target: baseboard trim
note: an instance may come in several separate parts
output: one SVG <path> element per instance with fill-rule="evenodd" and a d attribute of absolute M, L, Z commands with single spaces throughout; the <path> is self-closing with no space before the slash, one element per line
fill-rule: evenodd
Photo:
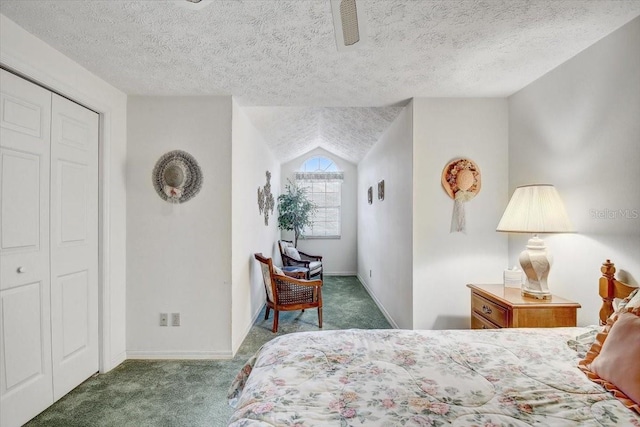
<path fill-rule="evenodd" d="M 123 351 L 112 358 L 111 361 L 110 369 L 109 370 L 113 369 L 118 366 L 122 363 L 127 359 L 127 355 L 126 351 Z M 107 372 L 109 371 L 104 371 Z"/>
<path fill-rule="evenodd" d="M 209 360 L 232 359 L 233 357 L 232 352 L 200 351 L 142 351 L 132 350 L 127 352 L 127 359 L 134 360 L 148 359 L 149 360 Z"/>
<path fill-rule="evenodd" d="M 237 347 L 232 349 L 232 357 L 235 357 L 240 347 L 250 332 L 251 328 L 253 327 L 257 320 L 259 315 L 260 315 L 261 311 L 264 306 L 264 302 L 253 315 L 251 320 L 242 337 L 242 340 L 239 341 L 240 343 Z"/>
<path fill-rule="evenodd" d="M 347 271 L 345 272 L 323 272 L 323 275 L 328 276 L 357 276 L 357 272 L 353 271 Z"/>
<path fill-rule="evenodd" d="M 372 291 L 369 286 L 363 278 L 358 274 L 357 278 L 381 311 L 387 320 L 391 325 L 395 329 L 399 329 L 399 327 L 392 317 L 390 315 L 382 304 Z"/>
<path fill-rule="evenodd" d="M 239 346 L 231 352 L 186 351 L 145 351 L 131 350 L 121 354 L 116 357 L 112 366 L 116 366 L 126 359 L 135 360 L 207 360 L 232 359 L 239 349 Z M 355 276 L 359 281 L 393 328 L 399 329 L 399 327 L 372 291 L 366 282 L 360 275 L 355 272 L 325 272 L 324 274 L 328 276 Z M 254 314 L 251 321 L 240 342 L 242 343 L 249 333 L 261 312 L 263 306 L 261 306 Z M 115 364 L 116 360 L 121 361 Z"/>

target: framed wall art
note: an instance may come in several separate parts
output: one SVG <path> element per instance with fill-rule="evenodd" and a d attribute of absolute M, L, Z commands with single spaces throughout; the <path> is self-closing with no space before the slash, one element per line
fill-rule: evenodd
<path fill-rule="evenodd" d="M 378 182 L 378 199 L 382 201 L 383 199 L 384 201 L 385 193 L 385 182 L 384 180 L 380 180 L 382 181 Z"/>

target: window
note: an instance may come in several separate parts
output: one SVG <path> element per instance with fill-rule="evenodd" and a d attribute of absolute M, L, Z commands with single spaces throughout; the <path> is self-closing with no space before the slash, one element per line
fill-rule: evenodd
<path fill-rule="evenodd" d="M 311 201 L 318 207 L 313 219 L 312 225 L 306 228 L 302 233 L 305 237 L 318 238 L 333 238 L 340 237 L 341 231 L 341 187 L 343 179 L 343 172 L 339 171 L 334 162 L 327 158 L 320 156 L 314 156 L 305 161 L 300 171 L 295 174 L 296 181 L 304 188 Z"/>

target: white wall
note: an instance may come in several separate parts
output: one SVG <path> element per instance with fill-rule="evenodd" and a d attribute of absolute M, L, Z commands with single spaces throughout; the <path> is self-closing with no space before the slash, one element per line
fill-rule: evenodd
<path fill-rule="evenodd" d="M 127 124 L 126 95 L 29 33 L 4 16 L 0 14 L 0 64 L 100 113 L 101 126 L 100 135 L 100 164 L 101 192 L 100 196 L 101 226 L 100 253 L 101 345 L 100 368 L 103 372 L 111 369 L 125 360 L 126 330 L 126 281 L 126 179 L 124 171 L 126 162 L 127 141 L 126 128 Z"/>
<path fill-rule="evenodd" d="M 539 79 L 509 98 L 510 130 L 509 181 L 510 193 L 519 185 L 533 183 L 552 183 L 558 189 L 578 234 L 547 236 L 545 240 L 555 259 L 549 278 L 550 291 L 583 304 L 578 316 L 578 324 L 597 324 L 600 302 L 597 291 L 600 264 L 609 257 L 619 268 L 630 272 L 632 281 L 636 283 L 640 280 L 640 188 L 640 69 L 640 17 L 626 25 Z M 514 237 L 509 240 L 510 259 L 515 262 L 527 239 Z M 629 210 L 627 214 L 620 215 L 619 210 Z"/>
<path fill-rule="evenodd" d="M 265 302 L 265 292 L 259 264 L 254 257 L 254 253 L 260 252 L 265 256 L 279 259 L 277 244 L 280 234 L 277 224 L 277 197 L 280 192 L 280 165 L 257 130 L 243 111 L 234 100 L 233 104 L 232 165 L 232 346 L 234 354 L 244 339 Z M 276 202 L 273 213 L 269 212 L 268 227 L 265 223 L 264 215 L 260 215 L 257 200 L 257 190 L 264 187 L 266 183 L 266 171 L 271 172 L 271 192 Z"/>
<path fill-rule="evenodd" d="M 127 356 L 133 358 L 210 358 L 231 356 L 231 141 L 232 97 L 147 97 L 129 96 L 128 113 L 128 157 L 127 226 Z M 175 149 L 187 151 L 198 161 L 203 173 L 203 187 L 194 198 L 182 204 L 174 205 L 162 200 L 155 192 L 151 179 L 153 167 L 162 154 Z M 160 312 L 166 313 L 181 312 L 181 327 L 159 327 Z"/>
<path fill-rule="evenodd" d="M 358 276 L 390 321 L 396 327 L 411 329 L 413 324 L 412 301 L 412 170 L 413 110 L 411 102 L 402 111 L 358 166 Z M 377 199 L 377 185 L 380 180 L 385 180 L 385 196 L 383 202 Z M 373 187 L 373 203 L 369 206 L 367 196 L 369 186 Z"/>
<path fill-rule="evenodd" d="M 508 108 L 506 99 L 432 99 L 416 98 L 413 102 L 413 171 L 413 328 L 418 329 L 470 328 L 470 302 L 468 283 L 502 283 L 502 274 L 507 265 L 507 236 L 494 231 L 508 201 L 507 181 L 508 177 Z M 466 233 L 449 233 L 454 201 L 446 194 L 441 184 L 441 173 L 447 162 L 459 157 L 470 158 L 478 164 L 482 175 L 481 190 L 477 196 L 466 204 Z"/>
<path fill-rule="evenodd" d="M 284 193 L 287 179 L 294 180 L 294 173 L 299 170 L 303 163 L 309 158 L 316 155 L 321 155 L 328 158 L 334 162 L 338 168 L 344 172 L 344 180 L 342 185 L 341 226 L 341 239 L 299 239 L 298 248 L 306 253 L 323 256 L 323 264 L 324 274 L 343 275 L 354 275 L 357 269 L 357 169 L 355 165 L 321 148 L 316 148 L 306 154 L 286 163 L 281 166 L 281 188 Z M 282 231 L 282 239 L 293 240 L 293 232 Z"/>

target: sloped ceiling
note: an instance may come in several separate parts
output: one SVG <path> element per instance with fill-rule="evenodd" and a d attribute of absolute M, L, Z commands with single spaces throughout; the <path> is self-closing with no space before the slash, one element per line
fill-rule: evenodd
<path fill-rule="evenodd" d="M 291 160 L 317 147 L 321 147 L 353 163 L 358 163 L 395 119 L 403 107 L 244 107 L 245 111 L 270 145 L 271 149 L 282 162 Z"/>
<path fill-rule="evenodd" d="M 515 92 L 640 14 L 640 0 L 487 0 L 483 1 L 425 0 L 358 0 L 358 13 L 364 21 L 363 41 L 356 49 L 345 51 L 336 49 L 330 0 L 216 0 L 195 6 L 185 0 L 127 1 L 121 0 L 0 0 L 0 12 L 105 80 L 131 95 L 233 95 L 242 106 L 253 107 L 249 114 L 281 160 L 315 144 L 357 163 L 376 141 L 381 126 L 397 115 L 397 105 L 413 97 L 505 97 Z M 273 111 L 261 107 L 287 107 Z"/>

